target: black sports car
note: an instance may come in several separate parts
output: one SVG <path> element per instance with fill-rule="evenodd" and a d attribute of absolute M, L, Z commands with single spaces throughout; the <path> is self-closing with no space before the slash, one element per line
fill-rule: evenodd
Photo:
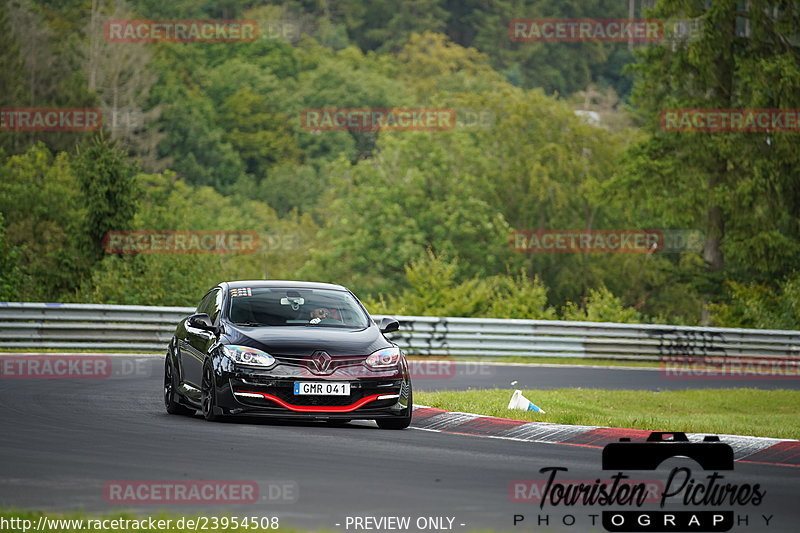
<path fill-rule="evenodd" d="M 332 284 L 288 281 L 238 281 L 221 283 L 207 292 L 194 313 L 181 321 L 169 345 L 165 361 L 164 400 L 167 412 L 174 414 L 193 414 L 198 408 L 210 422 L 231 415 L 264 415 L 276 417 L 324 420 L 336 424 L 355 419 L 373 419 L 383 429 L 402 429 L 409 426 L 412 413 L 412 391 L 407 362 L 399 347 L 383 335 L 399 328 L 397 320 L 384 318 L 377 327 L 359 300 L 347 288 Z"/>

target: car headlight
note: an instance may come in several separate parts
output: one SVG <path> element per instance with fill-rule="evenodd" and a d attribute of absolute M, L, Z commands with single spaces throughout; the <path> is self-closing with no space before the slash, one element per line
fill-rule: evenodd
<path fill-rule="evenodd" d="M 365 361 L 364 364 L 368 367 L 375 370 L 381 370 L 397 366 L 401 356 L 401 350 L 397 347 L 390 347 L 373 352 Z"/>
<path fill-rule="evenodd" d="M 257 367 L 266 368 L 274 366 L 276 362 L 275 358 L 271 355 L 263 351 L 251 347 L 236 345 L 223 345 L 222 348 L 224 354 L 238 364 Z"/>

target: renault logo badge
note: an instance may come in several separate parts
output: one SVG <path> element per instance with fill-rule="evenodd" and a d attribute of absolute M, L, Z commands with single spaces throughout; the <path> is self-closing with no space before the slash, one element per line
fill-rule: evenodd
<path fill-rule="evenodd" d="M 323 351 L 315 351 L 311 358 L 318 373 L 326 373 L 329 369 L 332 358 L 327 352 Z"/>

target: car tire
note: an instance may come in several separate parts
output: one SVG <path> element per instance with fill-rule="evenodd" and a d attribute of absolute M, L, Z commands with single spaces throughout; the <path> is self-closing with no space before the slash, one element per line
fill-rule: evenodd
<path fill-rule="evenodd" d="M 382 429 L 396 430 L 405 429 L 410 425 L 412 419 L 413 407 L 413 396 L 411 392 L 409 392 L 407 412 L 405 416 L 395 418 L 377 419 L 376 422 L 379 428 Z"/>
<path fill-rule="evenodd" d="M 205 420 L 212 422 L 222 420 L 223 416 L 215 413 L 217 408 L 216 395 L 216 388 L 214 384 L 214 371 L 210 364 L 206 362 L 203 368 L 201 391 L 201 400 L 202 412 Z"/>
<path fill-rule="evenodd" d="M 167 413 L 175 415 L 185 415 L 183 416 L 193 415 L 195 411 L 190 409 L 176 401 L 177 392 L 177 380 L 169 355 L 165 358 L 164 381 L 163 387 L 164 397 L 164 402 Z"/>

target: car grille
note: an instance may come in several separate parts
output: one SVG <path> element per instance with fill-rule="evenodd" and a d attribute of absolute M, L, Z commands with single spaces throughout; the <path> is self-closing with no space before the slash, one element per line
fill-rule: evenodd
<path fill-rule="evenodd" d="M 332 372 L 339 368 L 355 366 L 360 366 L 366 360 L 367 356 L 336 356 L 331 359 L 327 371 Z M 279 363 L 285 365 L 308 368 L 314 370 L 315 366 L 309 356 L 302 356 L 279 354 L 273 354 Z"/>

